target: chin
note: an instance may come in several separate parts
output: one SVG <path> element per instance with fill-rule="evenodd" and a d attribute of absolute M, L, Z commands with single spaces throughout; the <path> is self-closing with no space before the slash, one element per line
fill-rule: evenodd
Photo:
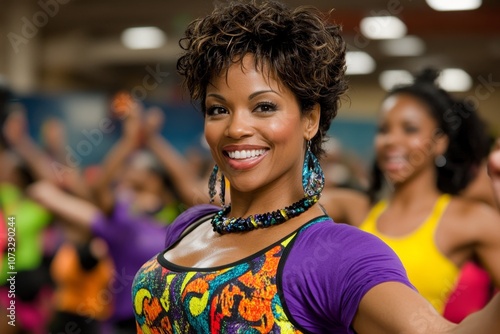
<path fill-rule="evenodd" d="M 384 173 L 385 178 L 387 182 L 395 186 L 404 183 L 408 178 L 408 176 L 406 175 L 402 175 L 401 173 L 395 174 L 397 173 Z"/>

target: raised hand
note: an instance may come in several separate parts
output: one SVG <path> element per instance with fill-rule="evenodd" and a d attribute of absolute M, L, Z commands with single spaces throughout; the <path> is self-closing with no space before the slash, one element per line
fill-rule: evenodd
<path fill-rule="evenodd" d="M 147 109 L 145 117 L 145 129 L 148 135 L 148 136 L 152 136 L 160 132 L 164 124 L 165 118 L 165 116 L 161 108 L 157 107 L 151 107 Z"/>
<path fill-rule="evenodd" d="M 15 146 L 20 145 L 28 137 L 27 122 L 25 111 L 23 106 L 19 104 L 12 105 L 13 110 L 9 115 L 6 121 L 2 130 L 5 138 L 10 145 Z"/>
<path fill-rule="evenodd" d="M 111 112 L 113 116 L 121 120 L 123 124 L 123 137 L 135 145 L 133 146 L 141 146 L 143 139 L 143 130 L 144 126 L 143 121 L 143 109 L 141 104 L 137 101 L 127 92 L 120 92 L 113 97 L 111 108 Z"/>

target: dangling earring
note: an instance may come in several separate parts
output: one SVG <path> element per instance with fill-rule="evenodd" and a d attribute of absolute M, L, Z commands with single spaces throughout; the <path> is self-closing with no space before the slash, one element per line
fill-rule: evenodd
<path fill-rule="evenodd" d="M 209 192 L 209 196 L 210 200 L 209 201 L 211 205 L 214 201 L 214 200 L 216 193 L 216 188 L 215 190 L 216 185 L 218 170 L 218 166 L 216 165 L 214 165 L 213 169 L 209 178 L 209 184 L 208 182 Z"/>
<path fill-rule="evenodd" d="M 446 157 L 442 154 L 435 157 L 435 165 L 439 168 L 444 167 L 446 165 L 447 161 Z"/>
<path fill-rule="evenodd" d="M 223 175 L 221 171 L 220 184 L 220 190 L 219 194 L 222 207 L 225 207 L 225 192 L 226 188 L 225 179 L 224 173 Z"/>
<path fill-rule="evenodd" d="M 317 158 L 311 151 L 311 141 L 308 139 L 307 146 L 302 173 L 302 182 L 305 196 L 310 197 L 317 195 L 319 196 L 323 188 L 325 183 L 324 174 Z"/>
<path fill-rule="evenodd" d="M 217 177 L 219 170 L 218 166 L 214 165 L 213 169 L 209 178 L 209 193 L 210 201 L 211 205 L 214 201 L 215 196 L 217 192 L 216 189 Z M 222 206 L 224 207 L 225 205 L 225 179 L 224 175 L 221 173 L 220 182 L 220 190 L 219 194 Z"/>

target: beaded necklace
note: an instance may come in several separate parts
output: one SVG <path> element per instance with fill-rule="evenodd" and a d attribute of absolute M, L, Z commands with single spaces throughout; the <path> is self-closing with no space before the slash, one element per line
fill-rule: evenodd
<path fill-rule="evenodd" d="M 225 216 L 230 212 L 231 206 L 229 205 L 216 213 L 211 222 L 214 231 L 221 234 L 250 231 L 259 228 L 264 228 L 283 223 L 292 218 L 298 216 L 306 211 L 316 203 L 319 199 L 319 194 L 311 196 L 307 196 L 287 207 L 271 212 L 260 214 L 251 215 L 246 218 L 238 217 L 233 217 L 229 218 Z"/>

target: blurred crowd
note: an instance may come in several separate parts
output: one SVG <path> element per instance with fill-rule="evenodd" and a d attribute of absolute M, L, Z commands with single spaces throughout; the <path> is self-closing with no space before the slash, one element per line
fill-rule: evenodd
<path fill-rule="evenodd" d="M 165 228 L 185 209 L 194 205 L 209 202 L 208 179 L 213 164 L 208 155 L 200 154 L 194 150 L 182 155 L 161 133 L 165 120 L 165 113 L 158 107 L 146 108 L 127 93 L 120 93 L 114 96 L 109 107 L 114 117 L 122 126 L 121 135 L 99 164 L 83 168 L 66 165 L 64 148 L 67 144 L 64 123 L 55 118 L 47 118 L 40 129 L 42 140 L 36 140 L 30 135 L 26 111 L 21 103 L 12 101 L 7 89 L 1 97 L 0 178 L 0 245 L 2 270 L 0 276 L 0 334 L 21 333 L 103 333 L 116 334 L 136 332 L 130 291 L 134 276 L 140 266 L 164 248 Z M 327 181 L 323 203 L 327 210 L 338 203 L 335 196 L 329 198 L 330 190 L 344 189 L 348 191 L 365 192 L 369 190 L 371 177 L 369 168 L 356 153 L 345 150 L 339 140 L 331 138 L 325 144 L 326 155 L 321 162 Z M 453 301 L 467 294 L 469 287 L 475 284 L 482 297 L 475 305 L 479 308 L 491 298 L 495 290 L 489 275 L 480 268 L 472 269 L 466 266 L 463 270 L 478 270 L 474 276 L 475 281 L 457 282 L 449 299 Z M 485 165 L 478 165 L 473 179 L 460 195 L 495 206 L 488 182 Z M 474 310 L 465 310 L 460 318 Z"/>
<path fill-rule="evenodd" d="M 189 206 L 209 201 L 205 179 L 210 163 L 204 156 L 193 154 L 181 155 L 160 133 L 164 123 L 164 113 L 159 107 L 145 108 L 126 93 L 120 93 L 113 97 L 110 107 L 114 120 L 120 122 L 122 127 L 121 135 L 100 164 L 81 168 L 67 165 L 65 125 L 61 120 L 51 117 L 46 119 L 40 128 L 41 140 L 36 140 L 30 135 L 26 110 L 20 102 L 13 100 L 6 89 L 2 105 L 2 130 L 0 148 L 0 207 L 3 220 L 1 226 L 1 275 L 0 298 L 2 319 L 9 319 L 0 323 L 0 333 L 135 333 L 135 321 L 132 311 L 130 290 L 133 278 L 139 267 L 164 247 L 165 227 Z"/>

